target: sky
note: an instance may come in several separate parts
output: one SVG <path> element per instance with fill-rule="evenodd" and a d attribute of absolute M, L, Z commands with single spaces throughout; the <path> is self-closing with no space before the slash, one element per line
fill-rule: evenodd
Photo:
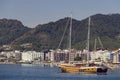
<path fill-rule="evenodd" d="M 39 24 L 44 24 L 53 21 L 53 22 L 65 17 L 69 17 L 72 11 L 72 18 L 74 18 L 78 20 L 81 20 L 86 18 L 92 15 L 99 14 L 109 14 L 120 13 L 120 0 L 0 0 L 0 19 L 4 18 L 11 19 L 15 19 L 19 20 L 26 26 L 33 28 Z"/>

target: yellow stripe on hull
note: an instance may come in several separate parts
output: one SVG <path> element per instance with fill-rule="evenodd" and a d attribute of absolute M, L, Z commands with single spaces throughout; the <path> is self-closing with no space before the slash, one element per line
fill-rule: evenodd
<path fill-rule="evenodd" d="M 62 68 L 65 72 L 79 72 L 79 69 L 81 68 L 76 67 L 72 68 L 74 67 L 69 67 L 65 68 L 66 67 Z"/>
<path fill-rule="evenodd" d="M 80 68 L 80 71 L 78 72 L 83 72 L 92 73 L 96 73 L 97 72 L 97 68 L 93 68 L 95 67 L 91 68 L 87 68 L 83 69 L 85 68 Z"/>
<path fill-rule="evenodd" d="M 97 69 L 99 68 L 95 67 L 61 67 L 62 72 L 66 72 L 71 73 L 77 72 L 75 73 L 79 72 L 92 73 L 97 73 L 98 72 Z"/>

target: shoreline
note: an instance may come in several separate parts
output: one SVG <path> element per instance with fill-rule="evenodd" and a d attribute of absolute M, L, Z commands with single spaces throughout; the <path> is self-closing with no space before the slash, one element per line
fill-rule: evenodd
<path fill-rule="evenodd" d="M 50 65 L 57 66 L 58 63 L 25 63 L 27 62 L 23 63 L 19 63 L 9 62 L 0 62 L 0 64 L 27 64 L 40 65 Z"/>
<path fill-rule="evenodd" d="M 0 62 L 0 64 L 15 64 L 17 63 L 9 62 Z"/>

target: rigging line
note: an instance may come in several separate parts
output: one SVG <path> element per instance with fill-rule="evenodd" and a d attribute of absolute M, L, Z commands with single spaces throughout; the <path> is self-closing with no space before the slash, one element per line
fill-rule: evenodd
<path fill-rule="evenodd" d="M 94 53 L 96 51 L 96 47 L 97 39 L 95 37 L 94 49 Z"/>
<path fill-rule="evenodd" d="M 98 39 L 98 40 L 100 44 L 101 48 L 104 48 L 101 40 L 99 36 Z"/>
<path fill-rule="evenodd" d="M 68 20 L 66 24 L 64 32 L 61 39 L 59 44 L 58 49 L 60 48 L 62 42 L 65 35 L 65 33 L 67 29 L 70 19 L 68 17 Z"/>

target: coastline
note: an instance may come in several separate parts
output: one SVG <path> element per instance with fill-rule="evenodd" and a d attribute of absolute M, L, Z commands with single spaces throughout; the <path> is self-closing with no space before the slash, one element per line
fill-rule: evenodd
<path fill-rule="evenodd" d="M 58 66 L 58 63 L 40 63 L 42 62 L 38 63 L 27 63 L 29 62 L 20 63 L 8 62 L 0 62 L 0 64 L 27 64 L 38 65 L 51 66 Z"/>
<path fill-rule="evenodd" d="M 17 63 L 9 62 L 0 62 L 0 64 L 15 64 Z"/>

